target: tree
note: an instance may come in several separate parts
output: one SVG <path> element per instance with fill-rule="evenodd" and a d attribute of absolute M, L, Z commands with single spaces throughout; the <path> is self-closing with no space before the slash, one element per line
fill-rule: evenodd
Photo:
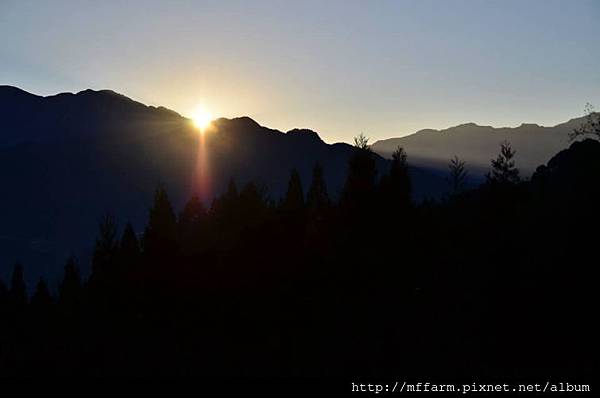
<path fill-rule="evenodd" d="M 318 163 L 316 163 L 312 172 L 312 181 L 307 194 L 307 206 L 312 211 L 318 211 L 328 207 L 330 205 L 330 201 L 325 180 L 324 178 L 322 166 Z"/>
<path fill-rule="evenodd" d="M 46 283 L 44 279 L 40 278 L 36 287 L 36 289 L 32 297 L 31 302 L 32 307 L 39 313 L 42 313 L 48 310 L 51 305 L 53 304 L 53 300 Z"/>
<path fill-rule="evenodd" d="M 514 184 L 520 182 L 519 170 L 515 166 L 514 156 L 516 152 L 511 146 L 509 142 L 505 141 L 500 144 L 501 148 L 500 152 L 497 158 L 491 161 L 492 168 L 491 172 L 486 175 L 487 182 L 493 184 L 501 184 L 499 185 Z"/>
<path fill-rule="evenodd" d="M 8 301 L 8 290 L 2 280 L 0 280 L 0 315 L 5 307 Z"/>
<path fill-rule="evenodd" d="M 6 286 L 3 282 L 4 281 L 0 280 L 0 316 L 3 320 L 9 308 L 9 292 Z M 0 341 L 1 341 L 3 334 L 3 332 L 0 328 Z"/>
<path fill-rule="evenodd" d="M 107 274 L 114 273 L 118 243 L 116 238 L 117 230 L 115 219 L 112 215 L 106 214 L 99 225 L 99 235 L 96 241 L 92 261 L 92 274 L 91 279 L 94 280 L 104 279 Z"/>
<path fill-rule="evenodd" d="M 224 193 L 214 200 L 211 208 L 211 212 L 219 214 L 225 213 L 232 210 L 232 208 L 236 205 L 239 198 L 239 194 L 237 186 L 234 179 L 232 177 L 228 183 L 227 189 Z"/>
<path fill-rule="evenodd" d="M 237 186 L 234 179 L 233 178 L 229 180 L 229 181 L 227 190 L 224 196 L 225 199 L 231 202 L 235 202 L 238 199 L 239 195 L 238 191 Z"/>
<path fill-rule="evenodd" d="M 26 306 L 27 302 L 27 296 L 26 285 L 24 279 L 23 268 L 21 264 L 17 263 L 14 268 L 11 281 L 11 286 L 9 292 L 9 299 L 10 303 L 14 310 L 20 311 Z"/>
<path fill-rule="evenodd" d="M 206 209 L 197 195 L 193 195 L 191 199 L 187 202 L 184 208 L 179 217 L 179 225 L 190 225 L 197 224 L 203 221 L 207 214 Z"/>
<path fill-rule="evenodd" d="M 171 205 L 166 190 L 161 186 L 155 191 L 154 202 L 149 213 L 149 221 L 144 234 L 143 243 L 144 254 L 149 258 L 151 262 L 161 262 L 175 251 L 176 245 L 177 225 L 176 218 Z"/>
<path fill-rule="evenodd" d="M 118 252 L 118 258 L 119 268 L 123 271 L 134 271 L 138 269 L 140 264 L 140 256 L 141 254 L 138 239 L 131 223 L 127 223 L 120 241 Z"/>
<path fill-rule="evenodd" d="M 454 158 L 450 160 L 450 162 L 448 166 L 450 171 L 449 182 L 451 190 L 453 194 L 459 194 L 463 192 L 465 188 L 468 173 L 465 167 L 467 163 L 456 156 Z"/>
<path fill-rule="evenodd" d="M 242 226 L 247 226 L 251 224 L 255 224 L 261 220 L 262 220 L 268 208 L 264 186 L 259 188 L 255 183 L 250 182 L 246 184 L 240 193 L 238 202 L 239 220 Z"/>
<path fill-rule="evenodd" d="M 408 170 L 407 155 L 402 147 L 398 147 L 392 155 L 389 174 L 383 177 L 380 183 L 382 198 L 385 204 L 386 210 L 406 208 L 411 205 L 411 182 Z"/>
<path fill-rule="evenodd" d="M 356 137 L 354 137 L 354 146 L 357 148 L 365 150 L 370 150 L 370 148 L 368 144 L 369 138 L 367 137 L 362 133 L 361 133 Z"/>
<path fill-rule="evenodd" d="M 207 216 L 207 212 L 198 196 L 194 195 L 186 204 L 178 219 L 178 226 L 180 245 L 182 252 L 188 254 L 197 252 L 201 247 L 203 235 L 206 226 Z"/>
<path fill-rule="evenodd" d="M 65 266 L 63 279 L 59 287 L 59 295 L 58 302 L 61 307 L 68 312 L 75 310 L 81 304 L 82 294 L 82 285 L 81 278 L 75 258 L 71 256 L 69 257 Z"/>
<path fill-rule="evenodd" d="M 372 151 L 368 144 L 368 138 L 361 134 L 354 139 L 354 144 L 355 150 L 349 161 L 349 168 L 347 177 L 342 196 L 342 202 L 345 207 L 353 211 L 364 208 L 369 205 L 373 198 L 373 194 L 375 190 L 375 182 L 377 171 L 374 156 Z"/>
<path fill-rule="evenodd" d="M 589 136 L 595 136 L 596 138 L 600 138 L 600 113 L 594 112 L 594 107 L 588 102 L 585 107 L 586 119 L 584 123 L 578 128 L 574 129 L 572 133 L 569 134 L 570 140 L 574 140 L 580 137 Z"/>
<path fill-rule="evenodd" d="M 291 172 L 287 190 L 286 194 L 283 200 L 282 206 L 282 210 L 286 213 L 291 214 L 297 214 L 301 213 L 304 208 L 304 196 L 301 179 L 299 174 L 297 170 L 293 169 Z"/>

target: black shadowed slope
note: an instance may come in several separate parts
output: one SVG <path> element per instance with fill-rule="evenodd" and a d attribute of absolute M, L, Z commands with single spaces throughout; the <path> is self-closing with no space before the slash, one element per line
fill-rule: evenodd
<path fill-rule="evenodd" d="M 0 376 L 35 377 L 134 376 L 156 378 L 182 377 L 222 382 L 241 381 L 269 383 L 291 381 L 301 387 L 320 380 L 339 388 L 356 380 L 392 379 L 401 375 L 409 380 L 521 383 L 537 379 L 555 383 L 589 383 L 597 373 L 596 343 L 597 241 L 600 159 L 600 142 L 589 140 L 574 143 L 537 170 L 531 181 L 522 181 L 512 161 L 513 149 L 505 143 L 483 185 L 473 190 L 458 189 L 443 202 L 416 204 L 410 200 L 410 180 L 404 151 L 396 151 L 387 173 L 377 181 L 376 159 L 362 136 L 348 164 L 341 201 L 330 201 L 320 168 L 315 166 L 307 197 L 298 171 L 291 171 L 284 199 L 275 205 L 266 200 L 252 182 L 237 189 L 233 183 L 208 211 L 195 197 L 188 201 L 178 219 L 165 189 L 157 188 L 141 241 L 129 225 L 121 236 L 116 234 L 114 218 L 106 217 L 99 229 L 92 262 L 93 274 L 85 281 L 80 278 L 75 260 L 68 260 L 58 294 L 51 294 L 42 279 L 30 300 L 26 293 L 22 265 L 15 266 L 11 278 L 0 286 L 0 314 L 6 322 L 0 330 Z M 256 127 L 247 134 L 259 134 Z"/>

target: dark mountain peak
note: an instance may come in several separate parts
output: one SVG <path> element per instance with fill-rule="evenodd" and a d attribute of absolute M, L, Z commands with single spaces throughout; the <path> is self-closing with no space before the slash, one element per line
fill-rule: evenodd
<path fill-rule="evenodd" d="M 182 116 L 176 112 L 162 106 L 156 107 L 147 105 L 132 99 L 123 94 L 107 89 L 95 90 L 91 89 L 87 89 L 77 92 L 76 94 L 70 93 L 61 93 L 54 96 L 45 97 L 45 99 L 53 99 L 60 102 L 61 101 L 74 104 L 74 106 L 91 106 L 90 111 L 103 112 L 108 111 L 117 114 L 122 113 L 131 117 L 135 114 L 144 115 L 151 117 L 165 117 L 169 119 L 180 119 Z"/>
<path fill-rule="evenodd" d="M 124 95 L 108 89 L 96 90 L 91 89 L 87 89 L 74 94 L 74 97 L 77 98 L 87 99 L 91 101 L 105 102 L 108 103 L 118 103 L 132 105 L 147 108 L 151 108 L 146 105 L 136 101 Z"/>
<path fill-rule="evenodd" d="M 308 129 L 300 129 L 297 128 L 290 130 L 285 134 L 291 137 L 303 139 L 313 141 L 319 142 L 323 142 L 318 133 L 312 130 Z"/>
<path fill-rule="evenodd" d="M 22 96 L 39 97 L 35 95 L 19 88 L 14 86 L 8 85 L 0 85 L 0 96 L 10 96 L 8 95 L 17 96 Z"/>
<path fill-rule="evenodd" d="M 260 139 L 267 139 L 272 135 L 281 136 L 285 135 L 280 131 L 269 128 L 261 125 L 251 118 L 246 116 L 227 119 L 229 118 L 220 118 L 214 121 L 213 124 L 219 133 L 218 135 L 225 135 L 233 137 L 236 139 L 244 140 L 248 138 L 253 140 Z"/>
<path fill-rule="evenodd" d="M 115 97 L 124 99 L 131 100 L 131 99 L 122 94 L 120 94 L 112 90 L 108 89 L 95 90 L 91 89 L 86 89 L 74 94 L 77 96 L 92 96 L 111 97 Z"/>
<path fill-rule="evenodd" d="M 120 138 L 126 135 L 132 136 L 141 136 L 145 130 L 138 128 L 140 124 L 174 122 L 182 120 L 180 115 L 167 109 L 148 106 L 111 90 L 84 90 L 76 93 L 66 92 L 48 96 L 38 96 L 11 86 L 0 86 L 0 108 L 6 133 L 0 135 L 0 148 L 26 143 L 56 142 L 73 139 L 78 140 L 111 135 L 115 138 Z"/>
<path fill-rule="evenodd" d="M 214 122 L 218 127 L 225 128 L 237 129 L 248 130 L 256 130 L 262 128 L 262 126 L 250 117 L 246 116 L 232 118 L 231 119 L 227 118 L 220 118 L 215 120 Z"/>

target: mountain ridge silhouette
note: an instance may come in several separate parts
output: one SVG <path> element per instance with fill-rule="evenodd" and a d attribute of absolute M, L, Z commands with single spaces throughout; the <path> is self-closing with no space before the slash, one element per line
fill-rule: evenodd
<path fill-rule="evenodd" d="M 154 191 L 159 184 L 165 185 L 177 212 L 199 187 L 199 167 L 203 165 L 208 181 L 202 194 L 208 207 L 210 198 L 224 191 L 230 179 L 234 179 L 239 187 L 250 181 L 259 182 L 275 201 L 286 191 L 291 169 L 298 168 L 305 191 L 309 184 L 313 166 L 319 162 L 323 167 L 325 180 L 332 196 L 338 195 L 345 180 L 348 159 L 356 149 L 345 143 L 327 144 L 311 129 L 294 129 L 284 132 L 264 127 L 247 116 L 230 119 L 216 119 L 213 123 L 217 131 L 205 133 L 205 163 L 199 157 L 199 133 L 190 120 L 166 108 L 148 106 L 110 90 L 86 90 L 41 97 L 11 86 L 0 86 L 0 176 L 8 188 L 0 200 L 0 276 L 5 278 L 16 261 L 24 263 L 29 286 L 33 286 L 37 276 L 60 273 L 65 260 L 72 253 L 84 262 L 94 242 L 99 219 L 107 212 L 114 214 L 121 226 L 130 220 L 138 233 L 142 232 Z M 425 170 L 414 170 L 417 197 L 444 186 L 444 180 Z M 376 162 L 381 173 L 387 171 L 388 161 L 376 155 Z"/>
<path fill-rule="evenodd" d="M 490 159 L 496 156 L 501 142 L 508 141 L 516 151 L 516 162 L 523 175 L 530 176 L 538 166 L 548 161 L 553 155 L 569 146 L 570 142 L 569 134 L 585 122 L 586 118 L 584 115 L 553 126 L 544 126 L 534 123 L 523 123 L 516 127 L 496 127 L 480 125 L 470 122 L 443 129 L 423 129 L 405 136 L 378 140 L 371 145 L 372 149 L 379 154 L 389 158 L 396 147 L 401 146 L 411 155 L 412 164 L 418 167 L 443 168 L 447 165 L 449 160 L 456 155 L 467 162 L 467 167 L 473 175 L 482 178 L 489 166 Z"/>
<path fill-rule="evenodd" d="M 165 186 L 177 211 L 200 187 L 199 133 L 190 120 L 167 108 L 148 106 L 110 90 L 86 90 L 41 97 L 12 86 L 0 86 L 0 176 L 7 188 L 0 198 L 0 277 L 6 279 L 15 262 L 22 261 L 30 287 L 41 274 L 54 275 L 60 272 L 66 258 L 73 253 L 84 263 L 94 241 L 99 220 L 107 212 L 114 214 L 121 227 L 130 220 L 138 233 L 142 232 L 154 190 L 160 183 Z M 356 149 L 347 143 L 327 144 L 314 130 L 297 128 L 284 132 L 262 126 L 248 116 L 230 119 L 222 118 L 212 121 L 217 131 L 205 134 L 205 173 L 208 179 L 202 195 L 208 207 L 210 199 L 225 190 L 230 179 L 234 179 L 239 187 L 250 181 L 258 182 L 275 201 L 286 191 L 291 169 L 297 168 L 306 194 L 314 164 L 321 164 L 328 189 L 334 199 L 340 194 L 347 173 L 348 161 Z M 448 189 L 446 163 L 436 168 L 419 162 L 419 155 L 407 148 L 414 199 L 419 201 L 429 197 L 441 197 Z M 387 172 L 389 161 L 375 154 L 379 176 Z"/>

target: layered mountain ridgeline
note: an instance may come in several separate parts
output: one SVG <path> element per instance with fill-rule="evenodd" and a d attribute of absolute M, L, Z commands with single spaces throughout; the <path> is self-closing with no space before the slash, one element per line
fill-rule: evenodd
<path fill-rule="evenodd" d="M 323 166 L 325 180 L 333 198 L 339 194 L 346 175 L 348 159 L 355 149 L 350 145 L 341 143 L 330 145 L 322 141 L 315 131 L 295 129 L 285 133 L 263 127 L 248 117 L 215 120 L 213 129 L 205 135 L 205 149 L 200 151 L 199 133 L 189 120 L 170 110 L 160 107 L 150 107 L 108 90 L 97 91 L 87 90 L 75 94 L 67 93 L 44 97 L 31 94 L 11 86 L 0 86 L 0 175 L 4 188 L 0 200 L 0 276 L 5 277 L 17 260 L 26 264 L 28 278 L 33 281 L 42 273 L 51 274 L 62 267 L 67 256 L 73 254 L 84 258 L 93 243 L 100 217 L 108 211 L 120 220 L 130 220 L 139 231 L 146 219 L 154 191 L 159 183 L 165 185 L 176 209 L 181 209 L 184 203 L 199 186 L 200 174 L 207 182 L 202 193 L 207 200 L 223 191 L 232 177 L 240 186 L 249 181 L 257 181 L 271 198 L 277 200 L 285 190 L 292 169 L 297 168 L 305 186 L 309 184 L 312 167 L 318 162 Z M 412 169 L 415 199 L 438 194 L 445 189 L 445 181 L 425 170 Z M 387 170 L 387 160 L 377 157 L 378 170 Z"/>
<path fill-rule="evenodd" d="M 403 147 L 411 157 L 411 161 L 415 166 L 436 169 L 445 169 L 450 159 L 457 156 L 466 162 L 473 177 L 482 177 L 489 168 L 490 159 L 495 158 L 501 142 L 508 141 L 516 151 L 515 161 L 523 176 L 529 176 L 535 171 L 536 167 L 547 162 L 557 152 L 568 147 L 570 134 L 585 122 L 585 117 L 574 119 L 552 127 L 545 127 L 534 124 L 524 124 L 515 128 L 497 128 L 469 123 L 442 130 L 425 129 L 404 137 L 381 140 L 374 143 L 371 148 L 379 154 L 385 157 L 390 157 L 391 153 L 399 146 Z"/>

